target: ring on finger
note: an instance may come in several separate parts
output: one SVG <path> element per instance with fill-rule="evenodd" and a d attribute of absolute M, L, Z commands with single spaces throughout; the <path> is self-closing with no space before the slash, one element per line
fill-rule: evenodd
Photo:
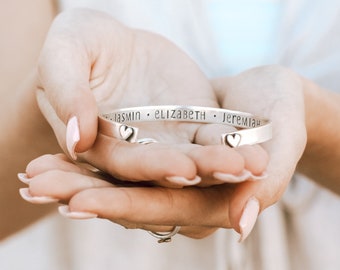
<path fill-rule="evenodd" d="M 174 226 L 174 228 L 169 232 L 158 232 L 148 231 L 149 234 L 158 239 L 158 243 L 166 243 L 171 242 L 173 236 L 177 234 L 180 231 L 181 227 L 181 226 Z"/>

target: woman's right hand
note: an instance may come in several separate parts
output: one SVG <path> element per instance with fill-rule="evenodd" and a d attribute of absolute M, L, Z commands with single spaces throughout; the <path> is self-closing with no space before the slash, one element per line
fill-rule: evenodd
<path fill-rule="evenodd" d="M 159 185 L 181 186 L 198 184 L 204 178 L 202 185 L 211 185 L 245 180 L 245 175 L 261 175 L 265 169 L 268 161 L 266 152 L 259 146 L 249 147 L 250 151 L 229 148 L 223 145 L 201 146 L 192 143 L 198 132 L 209 137 L 212 129 L 207 125 L 188 123 L 161 123 L 143 126 L 144 136 L 156 139 L 160 143 L 147 145 L 132 144 L 97 133 L 97 117 L 99 111 L 108 111 L 123 107 L 172 104 L 177 105 L 192 105 L 218 107 L 215 95 L 209 82 L 193 61 L 173 44 L 161 36 L 147 32 L 125 27 L 106 14 L 85 9 L 64 12 L 56 18 L 52 25 L 42 50 L 38 67 L 40 84 L 37 93 L 40 108 L 52 127 L 62 148 L 72 157 L 89 163 L 95 167 L 118 178 L 131 181 L 148 181 L 153 178 Z M 222 174 L 223 179 L 214 176 Z M 199 132 L 202 126 L 204 131 Z"/>

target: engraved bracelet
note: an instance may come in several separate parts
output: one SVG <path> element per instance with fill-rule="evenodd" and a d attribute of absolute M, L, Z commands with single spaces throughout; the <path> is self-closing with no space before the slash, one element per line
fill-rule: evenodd
<path fill-rule="evenodd" d="M 133 107 L 114 110 L 108 113 L 99 114 L 99 129 L 101 133 L 112 137 L 130 142 L 137 142 L 138 128 L 130 125 L 130 123 L 160 121 L 175 121 L 200 123 L 221 124 L 240 128 L 239 130 L 232 132 L 221 134 L 221 143 L 228 146 L 233 147 L 244 145 L 249 145 L 261 143 L 272 139 L 272 123 L 267 119 L 261 118 L 248 113 L 224 109 L 209 107 L 175 105 L 161 105 L 157 106 L 151 106 Z"/>

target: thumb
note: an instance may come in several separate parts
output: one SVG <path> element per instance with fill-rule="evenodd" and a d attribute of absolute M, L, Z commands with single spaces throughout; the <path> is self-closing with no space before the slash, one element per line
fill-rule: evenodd
<path fill-rule="evenodd" d="M 284 153 L 281 156 L 277 157 L 273 154 L 266 170 L 267 178 L 255 181 L 248 181 L 240 183 L 234 187 L 234 191 L 230 200 L 229 217 L 232 227 L 241 234 L 240 242 L 244 241 L 250 234 L 257 220 L 259 213 L 279 201 L 286 189 L 292 177 L 295 168 L 294 164 L 297 162 L 298 158 L 295 158 L 292 154 L 290 157 L 291 163 L 282 161 L 286 159 Z M 280 162 L 277 162 L 276 158 L 278 158 Z"/>
<path fill-rule="evenodd" d="M 55 42 L 51 46 L 47 44 L 42 52 L 39 63 L 39 75 L 40 87 L 45 91 L 47 99 L 57 116 L 67 127 L 64 135 L 65 137 L 67 149 L 72 158 L 76 158 L 75 152 L 83 152 L 89 149 L 93 144 L 95 140 L 97 132 L 97 117 L 98 111 L 96 101 L 89 84 L 91 64 L 85 49 L 80 48 L 75 45 L 64 42 L 62 45 Z M 52 52 L 58 52 L 56 55 Z"/>
<path fill-rule="evenodd" d="M 73 159 L 76 159 L 76 152 L 83 152 L 89 149 L 93 145 L 96 138 L 97 132 L 97 106 L 94 98 L 90 92 L 86 92 L 84 91 L 78 98 L 70 99 L 70 108 L 65 107 L 64 111 L 60 112 L 59 115 L 64 115 L 67 117 L 62 117 L 64 122 L 67 118 L 66 135 L 66 144 L 67 150 Z"/>
<path fill-rule="evenodd" d="M 243 242 L 249 235 L 254 227 L 262 207 L 261 202 L 262 204 L 261 198 L 258 198 L 258 191 L 260 188 L 261 183 L 258 181 L 256 182 L 252 181 L 248 181 L 239 184 L 236 186 L 230 201 L 229 214 L 229 218 L 232 226 L 236 231 L 240 233 L 240 237 L 239 242 Z M 262 183 L 266 180 L 261 180 Z"/>
<path fill-rule="evenodd" d="M 93 63 L 93 56 L 88 48 L 86 32 L 78 25 L 78 19 L 71 13 L 65 13 L 58 16 L 54 21 L 49 31 L 40 55 L 38 65 L 38 72 L 40 88 L 45 91 L 45 95 L 48 102 L 57 116 L 53 118 L 59 118 L 65 128 L 64 132 L 56 131 L 56 127 L 52 126 L 56 134 L 60 134 L 58 140 L 66 143 L 67 150 L 72 157 L 76 158 L 75 152 L 83 152 L 89 149 L 93 144 L 95 140 L 97 132 L 97 107 L 96 102 L 90 87 L 91 68 Z M 48 118 L 49 114 L 44 113 L 45 117 Z M 52 124 L 56 122 L 52 120 Z"/>
<path fill-rule="evenodd" d="M 47 120 L 52 128 L 59 143 L 63 150 L 69 154 L 73 159 L 77 158 L 76 152 L 80 152 L 85 151 L 90 148 L 94 141 L 96 137 L 97 124 L 96 121 L 96 109 L 92 110 L 93 115 L 95 115 L 94 120 L 91 124 L 91 109 L 83 113 L 81 110 L 73 116 L 71 116 L 66 125 L 59 117 L 47 98 L 45 94 L 47 93 L 38 88 L 37 93 L 37 99 L 40 110 Z M 84 106 L 86 108 L 94 108 L 91 104 L 91 100 L 88 104 L 91 106 Z M 80 118 L 75 115 L 80 115 Z M 79 119 L 83 120 L 81 123 Z"/>

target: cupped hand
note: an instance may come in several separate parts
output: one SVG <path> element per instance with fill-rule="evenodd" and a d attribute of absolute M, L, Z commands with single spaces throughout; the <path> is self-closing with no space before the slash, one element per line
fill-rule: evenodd
<path fill-rule="evenodd" d="M 203 188 L 199 187 L 188 187 L 181 189 L 176 189 L 152 186 L 132 185 L 126 187 L 126 182 L 116 182 L 75 165 L 62 155 L 54 156 L 43 156 L 31 162 L 26 169 L 27 176 L 24 181 L 29 183 L 29 188 L 22 191 L 23 197 L 28 201 L 40 203 L 55 201 L 61 201 L 69 205 L 67 211 L 63 208 L 62 214 L 72 218 L 83 218 L 96 217 L 105 218 L 129 228 L 138 228 L 155 231 L 168 231 L 177 225 L 183 226 L 180 233 L 192 237 L 199 238 L 209 235 L 218 228 L 232 228 L 241 233 L 241 242 L 249 235 L 256 221 L 258 214 L 267 207 L 279 200 L 291 178 L 297 163 L 303 151 L 306 140 L 304 121 L 304 110 L 301 85 L 299 77 L 290 71 L 279 67 L 262 67 L 245 72 L 235 77 L 220 79 L 213 82 L 220 101 L 223 106 L 236 110 L 245 110 L 257 115 L 261 115 L 270 119 L 273 123 L 273 139 L 263 145 L 270 155 L 269 165 L 266 170 L 267 178 L 260 181 L 249 181 L 232 184 L 217 185 Z M 209 137 L 204 136 L 204 130 L 196 134 L 196 140 L 200 143 L 217 144 L 219 139 L 215 132 Z M 257 145 L 238 148 L 239 152 L 249 153 L 253 150 L 255 154 Z M 256 154 L 245 159 L 256 158 Z"/>
<path fill-rule="evenodd" d="M 269 178 L 258 181 L 248 181 L 235 184 L 227 184 L 204 187 L 188 187 L 177 189 L 156 186 L 118 181 L 107 174 L 97 173 L 76 165 L 63 154 L 42 156 L 30 163 L 27 167 L 25 175 L 20 175 L 21 180 L 30 186 L 21 190 L 22 197 L 32 203 L 40 203 L 61 202 L 69 205 L 60 207 L 61 213 L 67 217 L 79 219 L 96 217 L 108 219 L 127 228 L 138 228 L 151 231 L 164 232 L 171 231 L 174 226 L 181 226 L 180 234 L 195 238 L 202 238 L 212 233 L 218 228 L 232 228 L 241 233 L 240 241 L 244 240 L 250 233 L 256 221 L 259 212 L 278 200 L 288 183 L 303 149 L 305 138 L 303 120 L 303 106 L 301 99 L 298 78 L 293 74 L 284 69 L 268 67 L 248 71 L 236 77 L 214 81 L 215 88 L 223 105 L 236 110 L 246 109 L 252 113 L 269 117 L 274 123 L 274 135 L 272 141 L 263 145 L 270 154 L 269 166 L 266 171 Z M 217 138 L 210 137 L 210 141 L 199 133 L 196 138 L 204 143 L 217 143 Z M 255 106 L 250 102 L 244 101 L 245 97 L 256 99 L 260 97 Z M 247 146 L 238 150 L 249 154 L 254 148 Z M 263 77 L 268 79 L 263 85 L 264 80 L 258 79 Z M 219 159 L 215 157 L 214 161 L 219 163 Z"/>
<path fill-rule="evenodd" d="M 180 233 L 193 238 L 202 238 L 212 233 L 218 228 L 232 228 L 229 216 L 229 199 L 233 191 L 232 185 L 226 184 L 202 188 L 195 186 L 178 189 L 155 186 L 138 185 L 128 182 L 118 181 L 107 175 L 98 174 L 76 165 L 63 154 L 41 156 L 27 165 L 26 174 L 20 174 L 18 178 L 30 186 L 20 190 L 21 196 L 30 203 L 40 204 L 60 202 L 67 205 L 59 207 L 60 213 L 66 217 L 75 219 L 104 218 L 130 229 L 140 229 L 161 232 L 171 231 L 174 226 L 181 225 Z"/>
<path fill-rule="evenodd" d="M 225 146 L 201 146 L 192 144 L 197 133 L 210 135 L 209 124 L 200 132 L 202 125 L 190 123 L 155 123 L 143 126 L 143 135 L 156 139 L 160 143 L 149 145 L 131 144 L 97 133 L 97 113 L 124 107 L 169 104 L 219 107 L 210 83 L 192 60 L 173 44 L 161 36 L 140 30 L 125 27 L 106 14 L 96 11 L 80 9 L 65 12 L 58 16 L 52 25 L 42 50 L 38 66 L 39 80 L 38 103 L 43 113 L 53 128 L 61 147 L 74 158 L 88 162 L 97 168 L 119 178 L 134 181 L 146 181 L 153 179 L 161 183 L 180 186 L 196 184 L 202 179 L 211 179 L 201 185 L 209 185 L 232 181 L 242 181 L 249 175 L 261 175 L 265 168 L 268 160 L 265 151 L 258 147 L 249 152 L 232 149 Z M 216 179 L 215 175 L 223 175 L 222 179 Z M 248 156 L 260 156 L 257 160 Z"/>
<path fill-rule="evenodd" d="M 260 181 L 249 181 L 236 185 L 229 199 L 229 215 L 233 227 L 240 231 L 244 231 L 248 232 L 251 224 L 255 223 L 258 214 L 263 210 L 278 201 L 281 197 L 291 179 L 300 158 L 305 148 L 306 142 L 306 132 L 304 112 L 303 85 L 300 76 L 285 68 L 277 66 L 265 66 L 252 69 L 242 73 L 234 77 L 224 78 L 220 78 L 213 81 L 213 85 L 220 103 L 222 107 L 234 110 L 245 111 L 271 119 L 273 126 L 273 138 L 262 145 L 269 155 L 269 162 L 266 171 L 268 177 Z M 196 139 L 197 143 L 208 144 L 218 143 L 219 137 L 212 138 L 208 141 L 204 135 L 197 134 Z M 253 213 L 253 219 L 242 220 L 243 213 L 246 212 L 247 206 Z"/>

